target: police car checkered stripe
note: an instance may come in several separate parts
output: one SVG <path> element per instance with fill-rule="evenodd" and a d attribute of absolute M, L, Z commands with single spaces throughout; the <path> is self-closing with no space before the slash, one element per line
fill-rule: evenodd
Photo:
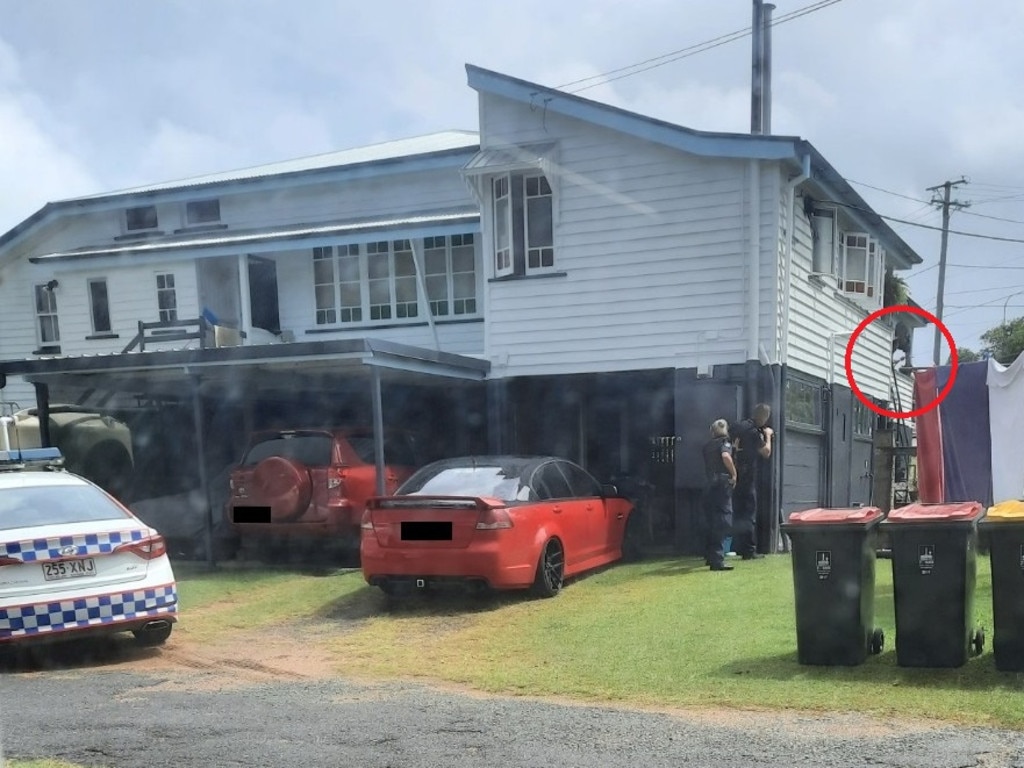
<path fill-rule="evenodd" d="M 153 588 L 36 604 L 24 605 L 0 610 L 0 640 L 67 630 L 84 628 L 143 618 L 176 615 L 177 598 L 175 585 L 171 584 Z"/>
<path fill-rule="evenodd" d="M 26 563 L 71 557 L 77 557 L 111 553 L 116 547 L 126 543 L 136 542 L 154 534 L 149 531 L 136 529 L 126 531 L 56 537 L 15 542 L 0 543 L 0 557 L 15 557 Z M 72 546 L 77 549 L 72 553 L 62 551 Z"/>

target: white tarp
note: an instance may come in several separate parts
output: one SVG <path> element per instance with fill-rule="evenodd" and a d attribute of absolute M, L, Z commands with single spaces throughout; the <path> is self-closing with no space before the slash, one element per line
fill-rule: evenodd
<path fill-rule="evenodd" d="M 1008 366 L 1003 366 L 990 357 L 986 382 L 988 387 L 993 501 L 997 503 L 1007 500 L 1024 498 L 1024 352 Z"/>

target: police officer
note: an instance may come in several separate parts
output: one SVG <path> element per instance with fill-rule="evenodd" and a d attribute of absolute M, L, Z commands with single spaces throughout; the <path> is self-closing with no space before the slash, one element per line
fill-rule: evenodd
<path fill-rule="evenodd" d="M 757 515 L 756 479 L 760 460 L 770 458 L 773 441 L 773 430 L 767 424 L 771 414 L 771 407 L 763 402 L 755 406 L 752 416 L 733 425 L 732 439 L 736 447 L 737 482 L 733 494 L 733 549 L 746 560 L 758 559 L 764 556 L 757 552 L 755 532 Z"/>
<path fill-rule="evenodd" d="M 732 493 L 737 481 L 736 467 L 733 460 L 733 447 L 729 437 L 729 426 L 727 420 L 719 419 L 710 424 L 711 438 L 702 449 L 706 478 L 704 502 L 707 531 L 706 561 L 712 571 L 731 571 L 733 567 L 725 563 L 724 540 L 729 536 L 732 526 Z"/>

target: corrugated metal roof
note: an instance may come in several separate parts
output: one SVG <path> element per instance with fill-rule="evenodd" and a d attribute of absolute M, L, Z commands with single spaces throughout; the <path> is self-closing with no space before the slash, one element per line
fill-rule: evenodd
<path fill-rule="evenodd" d="M 540 167 L 545 160 L 549 158 L 556 145 L 553 141 L 538 144 L 515 146 L 503 146 L 479 150 L 464 167 L 463 172 L 471 175 L 479 173 L 494 173 L 515 170 L 525 167 Z"/>
<path fill-rule="evenodd" d="M 68 202 L 101 199 L 106 197 L 162 191 L 294 173 L 342 167 L 461 149 L 471 149 L 480 145 L 478 132 L 452 130 L 421 136 L 283 161 L 237 170 L 218 173 L 57 201 L 61 203 Z"/>

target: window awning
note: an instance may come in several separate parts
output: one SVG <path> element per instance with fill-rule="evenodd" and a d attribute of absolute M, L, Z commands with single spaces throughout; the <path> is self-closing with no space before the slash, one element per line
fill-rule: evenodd
<path fill-rule="evenodd" d="M 243 247 L 248 254 L 274 251 L 291 242 L 301 242 L 304 248 L 372 237 L 380 239 L 413 239 L 431 235 L 452 234 L 464 231 L 479 231 L 479 212 L 474 209 L 461 209 L 448 212 L 362 220 L 358 221 L 294 226 L 234 232 L 184 233 L 113 245 L 92 246 L 66 251 L 52 252 L 30 257 L 31 263 L 52 263 L 113 256 L 157 254 L 180 251 L 187 255 L 199 252 L 203 257 L 237 253 Z"/>
<path fill-rule="evenodd" d="M 554 154 L 556 147 L 556 142 L 547 142 L 524 145 L 508 145 L 483 149 L 477 152 L 462 170 L 465 176 L 475 176 L 533 169 L 539 169 L 546 175 L 550 176 L 553 170 Z"/>
<path fill-rule="evenodd" d="M 479 150 L 462 169 L 463 176 L 481 205 L 487 205 L 487 196 L 485 192 L 485 179 L 495 175 L 506 173 L 538 170 L 543 173 L 552 189 L 556 189 L 558 182 L 558 171 L 555 157 L 557 145 L 554 141 L 521 145 L 503 145 Z"/>

